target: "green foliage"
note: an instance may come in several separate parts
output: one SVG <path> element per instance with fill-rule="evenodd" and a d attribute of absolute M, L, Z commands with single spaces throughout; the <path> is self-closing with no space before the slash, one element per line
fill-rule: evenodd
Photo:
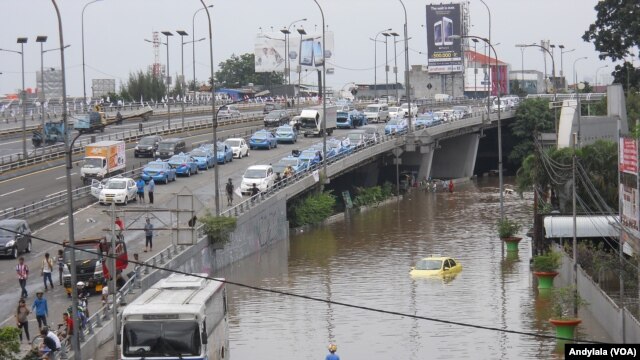
<path fill-rule="evenodd" d="M 574 309 L 583 306 L 589 305 L 584 299 L 580 297 L 574 286 L 568 286 L 564 287 L 560 287 L 552 289 L 552 319 L 559 320 L 568 320 L 575 319 L 574 313 Z"/>
<path fill-rule="evenodd" d="M 525 99 L 518 107 L 515 115 L 515 119 L 511 125 L 512 134 L 517 140 L 516 144 L 509 156 L 509 161 L 514 164 L 519 165 L 522 163 L 523 159 L 533 152 L 533 138 L 537 133 L 544 132 L 555 132 L 554 117 L 553 113 L 549 108 L 549 101 L 541 98 Z"/>
<path fill-rule="evenodd" d="M 320 223 L 328 217 L 333 214 L 336 201 L 336 197 L 329 191 L 325 192 L 312 194 L 303 199 L 296 201 L 291 208 L 290 214 L 291 214 L 290 218 L 293 226 L 296 227 L 300 226 Z"/>
<path fill-rule="evenodd" d="M 150 72 L 145 72 L 139 71 L 136 73 L 130 73 L 127 83 L 122 86 L 120 95 L 128 101 L 139 101 L 142 97 L 145 101 L 152 100 L 160 101 L 166 94 L 166 87 L 161 77 L 155 76 Z"/>
<path fill-rule="evenodd" d="M 19 335 L 21 330 L 13 326 L 6 326 L 1 328 L 0 329 L 0 359 L 13 360 L 17 359 L 16 355 L 20 352 L 20 344 Z"/>
<path fill-rule="evenodd" d="M 583 270 L 597 283 L 602 287 L 606 287 L 607 284 L 603 284 L 602 280 L 621 276 L 624 282 L 625 292 L 630 293 L 637 294 L 638 290 L 638 272 L 634 264 L 637 264 L 637 259 L 624 260 L 621 265 L 619 255 L 616 251 L 612 251 L 601 242 L 597 244 L 593 244 L 589 242 L 584 243 L 580 242 L 577 248 L 577 255 L 578 263 Z"/>
<path fill-rule="evenodd" d="M 515 221 L 509 219 L 505 217 L 504 219 L 498 221 L 497 226 L 497 230 L 500 238 L 508 238 L 512 237 L 521 230 L 521 225 Z"/>
<path fill-rule="evenodd" d="M 208 212 L 203 216 L 197 220 L 203 225 L 203 231 L 209 238 L 212 243 L 225 243 L 230 240 L 229 235 L 236 229 L 237 221 L 236 217 L 215 216 Z"/>
<path fill-rule="evenodd" d="M 280 85 L 284 84 L 284 79 L 281 73 L 255 73 L 255 55 L 252 53 L 247 53 L 239 56 L 232 54 L 231 58 L 220 63 L 218 67 L 219 69 L 215 74 L 217 86 L 228 88 L 238 88 L 246 86 L 250 83 L 257 85 Z"/>
<path fill-rule="evenodd" d="M 377 186 L 365 188 L 363 187 L 356 187 L 355 191 L 356 195 L 353 202 L 355 206 L 359 207 L 368 205 L 377 204 L 393 195 L 393 187 L 388 181 L 382 186 Z"/>
<path fill-rule="evenodd" d="M 585 88 L 581 89 L 578 88 L 578 91 L 581 93 L 592 93 L 593 91 L 593 87 L 588 81 L 583 81 L 584 87 Z"/>
<path fill-rule="evenodd" d="M 640 19 L 638 16 L 638 0 L 602 0 L 597 2 L 594 8 L 598 14 L 595 23 L 591 24 L 582 37 L 584 41 L 593 43 L 597 51 L 608 53 L 607 57 L 615 61 L 627 56 L 634 47 L 640 46 Z"/>
<path fill-rule="evenodd" d="M 539 272 L 555 272 L 560 266 L 562 257 L 560 253 L 551 251 L 545 254 L 539 255 L 534 257 L 532 267 L 534 271 Z"/>
<path fill-rule="evenodd" d="M 512 95 L 516 95 L 520 97 L 524 97 L 527 96 L 527 92 L 523 89 L 520 86 L 520 80 L 516 79 L 511 81 L 511 83 L 510 90 Z"/>

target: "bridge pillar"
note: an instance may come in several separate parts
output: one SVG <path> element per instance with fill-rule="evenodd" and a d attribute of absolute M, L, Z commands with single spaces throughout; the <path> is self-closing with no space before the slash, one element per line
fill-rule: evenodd
<path fill-rule="evenodd" d="M 434 151 L 434 143 L 425 145 L 416 145 L 415 151 L 408 151 L 404 153 L 402 157 L 403 165 L 407 165 L 413 167 L 418 167 L 418 172 L 417 176 L 418 180 L 430 177 Z"/>
<path fill-rule="evenodd" d="M 450 138 L 439 142 L 436 148 L 431 167 L 431 177 L 443 179 L 455 178 L 469 178 L 473 176 L 480 137 L 479 133 L 472 133 Z"/>

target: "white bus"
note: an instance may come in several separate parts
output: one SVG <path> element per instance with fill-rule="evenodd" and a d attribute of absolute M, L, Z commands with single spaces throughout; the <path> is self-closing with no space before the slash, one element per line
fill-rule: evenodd
<path fill-rule="evenodd" d="M 157 283 L 124 308 L 122 315 L 121 328 L 119 336 L 121 347 L 121 359 L 126 360 L 179 360 L 218 360 L 229 359 L 229 348 L 226 291 L 223 282 L 185 275 L 173 274 Z M 208 274 L 194 274 L 202 277 Z"/>

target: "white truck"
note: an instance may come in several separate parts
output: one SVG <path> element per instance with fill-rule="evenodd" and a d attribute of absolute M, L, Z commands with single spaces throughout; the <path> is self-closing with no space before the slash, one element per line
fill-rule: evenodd
<path fill-rule="evenodd" d="M 120 173 L 124 171 L 126 164 L 125 141 L 101 141 L 95 143 L 89 144 L 85 146 L 85 155 L 83 164 L 80 170 L 82 180 L 84 184 L 90 184 L 92 179 L 101 180 Z"/>
<path fill-rule="evenodd" d="M 305 137 L 310 136 L 323 136 L 323 106 L 314 106 L 314 107 L 303 109 L 300 115 L 299 121 L 300 127 L 300 131 Z M 329 134 L 330 136 L 337 125 L 337 107 L 333 105 L 331 106 L 326 106 L 326 124 L 325 128 L 328 136 Z"/>

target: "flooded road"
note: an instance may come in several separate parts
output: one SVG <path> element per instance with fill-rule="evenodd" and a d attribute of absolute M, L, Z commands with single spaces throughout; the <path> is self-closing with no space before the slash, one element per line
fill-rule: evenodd
<path fill-rule="evenodd" d="M 459 186 L 453 194 L 415 191 L 399 202 L 385 205 L 301 234 L 292 234 L 290 239 L 279 243 L 267 251 L 247 258 L 215 274 L 240 283 L 360 306 L 424 317 L 537 334 L 555 335 L 554 330 L 546 320 L 549 316 L 548 299 L 538 297 L 529 268 L 530 238 L 522 239 L 518 257 L 503 255 L 501 243 L 496 234 L 495 225 L 499 215 L 499 195 L 493 178 Z M 269 359 L 323 359 L 329 341 L 336 341 L 341 359 L 539 359 L 558 358 L 555 340 L 455 325 L 382 313 L 243 288 L 228 286 L 231 355 L 233 359 Z M 408 271 L 415 261 L 432 253 L 453 257 L 463 265 L 463 271 L 451 280 L 411 278 Z M 507 195 L 505 199 L 505 214 L 523 224 L 522 237 L 531 224 L 532 196 Z M 597 338 L 583 327 L 581 337 Z"/>

